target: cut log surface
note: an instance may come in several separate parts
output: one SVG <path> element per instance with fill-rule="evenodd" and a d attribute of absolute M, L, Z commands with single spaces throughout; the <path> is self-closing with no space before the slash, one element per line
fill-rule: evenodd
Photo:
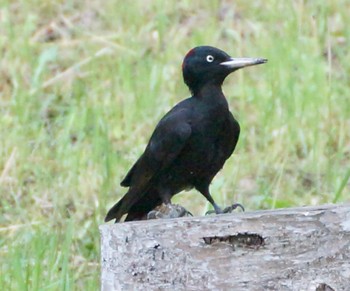
<path fill-rule="evenodd" d="M 350 205 L 328 205 L 324 206 L 262 211 L 172 219 L 164 219 L 122 223 L 100 226 L 101 238 L 101 263 L 102 267 L 101 286 L 102 291 L 117 290 L 311 290 L 350 290 Z"/>

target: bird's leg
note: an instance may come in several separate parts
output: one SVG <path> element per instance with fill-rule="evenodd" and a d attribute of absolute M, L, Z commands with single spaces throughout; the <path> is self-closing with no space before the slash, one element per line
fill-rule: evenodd
<path fill-rule="evenodd" d="M 162 203 L 162 204 L 158 206 L 147 214 L 147 219 L 157 219 L 162 218 L 160 219 L 171 218 L 175 218 L 182 217 L 193 216 L 192 214 L 183 207 L 181 205 L 168 203 L 170 204 L 168 204 Z"/>
<path fill-rule="evenodd" d="M 197 188 L 200 193 L 206 197 L 209 202 L 213 205 L 214 209 L 214 211 L 212 210 L 207 211 L 205 215 L 207 215 L 215 213 L 217 214 L 230 213 L 238 207 L 239 207 L 243 210 L 241 211 L 245 211 L 244 207 L 240 204 L 239 203 L 235 203 L 232 205 L 227 207 L 223 210 L 216 204 L 209 191 L 209 187 L 205 187 L 201 188 Z"/>
<path fill-rule="evenodd" d="M 208 212 L 210 212 L 210 214 L 212 213 L 221 214 L 225 212 L 220 208 L 222 207 L 220 207 L 214 202 L 210 204 L 214 205 L 213 206 L 214 208 L 215 209 L 207 212 L 208 215 Z"/>
<path fill-rule="evenodd" d="M 208 211 L 205 215 L 214 213 L 219 214 L 223 213 L 223 210 L 216 204 L 209 191 L 209 187 L 207 186 L 203 186 L 205 187 L 196 187 L 197 190 L 211 203 L 214 208 L 214 211 Z"/>
<path fill-rule="evenodd" d="M 244 206 L 239 203 L 235 203 L 233 204 L 223 209 L 223 210 L 215 204 L 215 206 L 213 203 L 213 206 L 215 210 L 211 210 L 207 211 L 205 215 L 209 215 L 214 213 L 219 214 L 232 213 L 235 209 L 239 207 L 244 213 L 245 209 Z"/>
<path fill-rule="evenodd" d="M 170 218 L 176 218 L 180 217 L 193 216 L 190 212 L 180 205 L 174 204 L 171 203 L 171 195 L 164 194 L 163 193 L 162 198 L 163 203 L 162 204 L 158 206 L 147 214 L 147 219 Z"/>

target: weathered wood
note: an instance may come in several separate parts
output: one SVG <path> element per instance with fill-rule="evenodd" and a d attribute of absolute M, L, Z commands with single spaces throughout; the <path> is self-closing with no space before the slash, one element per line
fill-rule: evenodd
<path fill-rule="evenodd" d="M 214 216 L 156 220 L 122 223 L 111 225 L 102 225 L 100 229 L 102 238 L 101 249 L 102 277 L 101 275 L 102 291 L 117 290 L 311 290 L 350 290 L 350 205 L 336 206 L 325 206 L 239 213 Z"/>

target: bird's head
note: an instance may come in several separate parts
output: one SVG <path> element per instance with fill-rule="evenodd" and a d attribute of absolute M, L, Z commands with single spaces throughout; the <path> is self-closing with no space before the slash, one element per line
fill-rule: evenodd
<path fill-rule="evenodd" d="M 217 48 L 209 46 L 199 46 L 190 50 L 185 57 L 182 66 L 184 81 L 191 91 L 194 93 L 199 90 L 206 84 L 211 84 L 221 86 L 225 78 L 231 73 L 241 68 L 261 64 L 266 63 L 268 59 L 258 58 L 233 58 L 223 51 Z"/>

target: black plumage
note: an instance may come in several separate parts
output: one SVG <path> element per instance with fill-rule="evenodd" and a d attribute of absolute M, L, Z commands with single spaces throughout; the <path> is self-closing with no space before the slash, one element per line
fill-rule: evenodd
<path fill-rule="evenodd" d="M 221 88 L 224 79 L 231 73 L 240 68 L 265 63 L 267 59 L 249 58 L 232 58 L 222 50 L 208 46 L 200 46 L 189 51 L 185 57 L 182 65 L 184 81 L 193 95 L 179 103 L 168 112 L 160 121 L 154 131 L 144 152 L 126 175 L 121 185 L 129 188 L 123 198 L 110 209 L 105 219 L 107 221 L 114 219 L 118 222 L 123 215 L 127 214 L 126 221 L 143 219 L 149 212 L 162 203 L 171 203 L 171 197 L 185 189 L 194 188 L 204 195 L 213 206 L 216 213 L 222 213 L 221 209 L 214 201 L 209 191 L 209 185 L 215 176 L 233 152 L 237 143 L 240 132 L 240 126 L 229 110 L 228 104 Z"/>

